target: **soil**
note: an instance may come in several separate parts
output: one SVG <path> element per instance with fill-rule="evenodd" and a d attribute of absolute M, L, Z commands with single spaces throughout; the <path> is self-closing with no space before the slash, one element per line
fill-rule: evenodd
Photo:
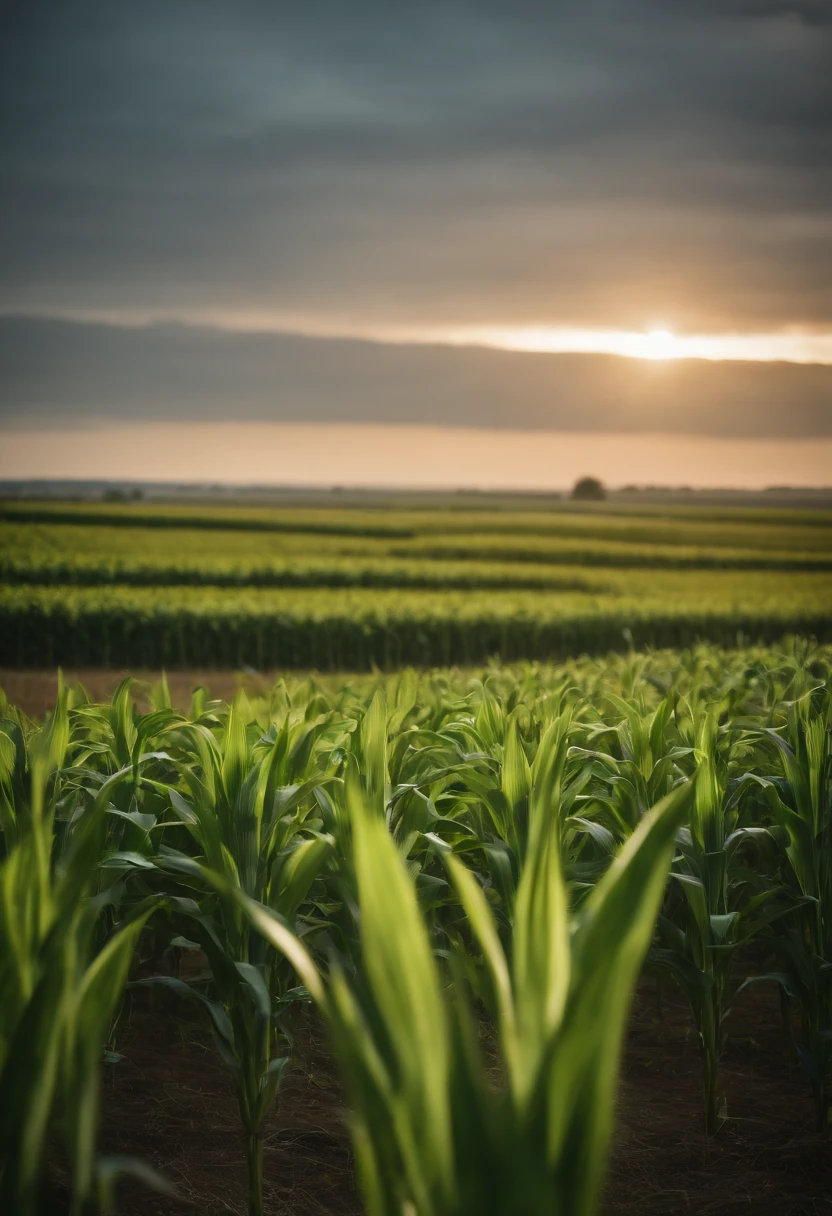
<path fill-rule="evenodd" d="M 654 987 L 646 984 L 636 997 L 625 1054 L 614 1142 L 602 1216 L 673 1216 L 692 1213 L 713 1216 L 818 1216 L 832 1213 L 832 1144 L 815 1133 L 809 1084 L 785 1046 L 777 995 L 761 987 L 744 993 L 728 1020 L 728 1039 L 722 1065 L 722 1089 L 727 1098 L 727 1118 L 713 1138 L 703 1132 L 699 1051 L 681 996 L 665 993 L 659 1020 Z M 208 1029 L 180 1004 L 157 992 L 141 996 L 122 1019 L 116 1044 L 124 1059 L 105 1070 L 101 1146 L 104 1154 L 137 1156 L 153 1164 L 176 1189 L 176 1198 L 155 1193 L 131 1181 L 119 1186 L 120 1216 L 217 1216 L 247 1212 L 244 1149 L 232 1085 L 212 1049 Z M 278 1104 L 264 1131 L 265 1212 L 270 1216 L 352 1216 L 363 1211 L 354 1183 L 353 1162 L 337 1077 L 323 1028 L 307 1012 L 295 1042 L 296 1063 L 281 1087 Z"/>
<path fill-rule="evenodd" d="M 655 988 L 642 988 L 635 1001 L 624 1061 L 616 1131 L 604 1210 L 605 1216 L 674 1216 L 679 1213 L 769 1216 L 805 1216 L 832 1212 L 832 1143 L 817 1134 L 809 1084 L 784 1034 L 777 990 L 773 985 L 748 988 L 738 999 L 726 1022 L 727 1040 L 720 1069 L 721 1092 L 726 1098 L 725 1120 L 715 1137 L 704 1132 L 700 1054 L 697 1039 L 681 996 L 674 991 L 664 996 L 661 1022 L 658 1017 Z"/>
<path fill-rule="evenodd" d="M 282 672 L 259 673 L 252 670 L 240 672 L 224 669 L 188 669 L 167 672 L 166 676 L 173 706 L 182 713 L 188 710 L 193 689 L 201 686 L 207 688 L 213 698 L 230 701 L 241 686 L 252 694 L 267 695 Z M 0 668 L 0 685 L 9 703 L 34 720 L 40 720 L 54 707 L 57 693 L 57 669 L 35 670 Z M 150 707 L 142 685 L 150 687 L 159 682 L 162 673 L 158 670 L 146 671 L 93 668 L 89 669 L 64 669 L 63 674 L 66 684 L 81 684 L 93 702 L 108 702 L 121 680 L 129 674 L 138 681 L 133 693 L 134 699 L 144 712 Z M 304 673 L 292 672 L 292 677 L 296 678 Z"/>

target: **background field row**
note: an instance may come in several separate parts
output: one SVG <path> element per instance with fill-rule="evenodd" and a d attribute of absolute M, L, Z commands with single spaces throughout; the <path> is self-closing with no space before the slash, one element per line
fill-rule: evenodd
<path fill-rule="evenodd" d="M 496 536 L 515 535 L 621 540 L 633 543 L 743 547 L 794 548 L 829 552 L 832 542 L 832 513 L 821 510 L 739 508 L 728 510 L 710 507 L 642 507 L 630 509 L 619 504 L 554 504 L 550 509 L 537 511 L 424 509 L 419 511 L 395 509 L 327 508 L 307 509 L 163 505 L 21 504 L 0 502 L 0 523 L 150 529 L 157 532 L 175 528 L 272 534 L 399 539 L 455 534 Z"/>
<path fill-rule="evenodd" d="M 831 575 L 793 574 L 786 583 L 774 572 L 627 572 L 615 572 L 622 580 L 617 594 L 566 592 L 485 592 L 347 589 L 280 590 L 193 588 L 0 587 L 0 665 L 25 667 L 63 663 L 82 665 L 194 666 L 315 667 L 325 670 L 479 661 L 494 654 L 507 658 L 541 658 L 625 648 L 629 645 L 685 645 L 704 639 L 732 645 L 740 638 L 771 641 L 789 633 L 811 634 L 824 641 L 830 634 Z"/>
<path fill-rule="evenodd" d="M 826 515 L 815 513 L 682 511 L 626 512 L 399 511 L 53 506 L 6 507 L 0 514 L 0 663 L 10 667 L 73 665 L 125 666 L 312 667 L 327 670 L 478 662 L 497 654 L 506 659 L 558 657 L 644 645 L 682 646 L 697 642 L 776 641 L 790 632 L 832 637 L 832 532 Z"/>
<path fill-rule="evenodd" d="M 409 540 L 327 535 L 208 532 L 201 530 L 97 527 L 0 523 L 0 581 L 11 583 L 148 584 L 202 583 L 279 586 L 421 586 L 425 587 L 562 586 L 564 575 L 551 567 L 576 566 L 569 577 L 576 586 L 600 586 L 598 577 L 580 567 L 597 568 L 783 570 L 832 571 L 832 549 L 802 548 L 803 534 L 797 531 L 789 548 L 777 549 L 761 544 L 739 548 L 726 545 L 649 544 L 612 539 L 529 537 L 519 533 L 502 535 L 451 533 L 418 536 Z"/>

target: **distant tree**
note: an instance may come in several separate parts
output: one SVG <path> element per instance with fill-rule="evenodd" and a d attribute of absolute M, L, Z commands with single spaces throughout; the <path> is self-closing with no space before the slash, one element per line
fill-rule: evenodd
<path fill-rule="evenodd" d="M 123 487 L 109 487 L 104 490 L 102 496 L 103 501 L 109 503 L 121 503 L 136 502 L 142 500 L 143 496 L 143 491 L 137 487 L 130 489 Z"/>
<path fill-rule="evenodd" d="M 604 501 L 607 496 L 603 483 L 595 477 L 586 476 L 579 479 L 575 484 L 570 497 L 574 500 L 591 501 Z"/>

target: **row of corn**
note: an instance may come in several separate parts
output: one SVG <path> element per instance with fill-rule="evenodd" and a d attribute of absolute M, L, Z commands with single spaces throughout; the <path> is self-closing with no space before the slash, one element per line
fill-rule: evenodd
<path fill-rule="evenodd" d="M 542 591 L 436 591 L 356 588 L 296 590 L 113 586 L 105 588 L 0 586 L 0 667 L 113 666 L 138 668 L 253 667 L 262 671 L 288 668 L 345 671 L 482 663 L 497 654 L 506 662 L 524 659 L 549 659 L 587 652 L 596 654 L 631 646 L 688 647 L 703 639 L 724 646 L 736 645 L 739 637 L 770 644 L 794 633 L 832 641 L 832 575 L 795 574 L 786 582 L 773 572 L 716 574 L 672 575 L 614 592 Z"/>
<path fill-rule="evenodd" d="M 215 702 L 198 689 L 187 714 L 175 711 L 162 681 L 141 713 L 128 679 L 105 705 L 89 703 L 81 689 L 60 686 L 55 710 L 40 727 L 5 705 L 0 720 L 0 1208 L 27 1216 L 38 1211 L 57 1128 L 63 1133 L 76 1215 L 110 1207 L 117 1175 L 127 1170 L 161 1186 L 147 1163 L 99 1157 L 96 1150 L 101 1063 L 128 984 L 162 985 L 202 1007 L 236 1090 L 249 1170 L 250 1213 L 263 1212 L 263 1127 L 291 1058 L 289 1023 L 314 1002 L 328 1025 L 348 1102 L 359 1184 L 369 1214 L 430 1216 L 513 1212 L 582 1215 L 596 1211 L 611 1127 L 619 1057 L 632 992 L 645 966 L 675 980 L 687 999 L 701 1048 L 705 1124 L 715 1131 L 724 1112 L 719 1073 L 726 1015 L 747 984 L 775 984 L 821 1129 L 832 1101 L 832 683 L 828 653 L 802 645 L 788 651 L 708 649 L 536 667 L 400 674 L 333 690 L 313 681 L 276 684 L 268 698 Z M 205 967 L 137 978 L 131 967 L 140 940 L 146 955 L 198 953 Z"/>

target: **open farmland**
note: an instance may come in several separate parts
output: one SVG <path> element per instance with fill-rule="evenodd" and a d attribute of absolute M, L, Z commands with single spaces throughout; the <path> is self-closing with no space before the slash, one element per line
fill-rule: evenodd
<path fill-rule="evenodd" d="M 145 688 L 124 679 L 107 702 L 90 701 L 82 687 L 59 683 L 56 702 L 41 725 L 0 699 L 0 1208 L 18 1216 L 111 1210 L 116 1179 L 122 1216 L 242 1213 L 253 1215 L 504 1216 L 678 1216 L 692 1212 L 791 1216 L 827 1210 L 832 1178 L 828 1141 L 832 1094 L 832 677 L 830 649 L 800 642 L 786 648 L 696 649 L 464 671 L 449 669 L 327 680 L 291 678 L 224 703 L 197 687 L 185 712 L 174 710 L 164 678 Z"/>
<path fill-rule="evenodd" d="M 832 616 L 832 512 L 604 506 L 579 510 L 566 503 L 543 510 L 400 510 L 390 510 L 7 504 L 0 513 L 0 664 L 11 667 L 55 665 L 312 667 L 335 670 L 480 661 L 496 653 L 505 659 L 553 657 L 639 645 L 686 645 L 703 638 L 730 645 L 738 636 L 771 641 L 793 632 L 828 638 Z"/>
<path fill-rule="evenodd" d="M 734 0 L 724 3 L 292 3 L 288 0 L 31 3 L 2 5 L 0 95 L 0 1216 L 832 1216 L 832 0 Z"/>

